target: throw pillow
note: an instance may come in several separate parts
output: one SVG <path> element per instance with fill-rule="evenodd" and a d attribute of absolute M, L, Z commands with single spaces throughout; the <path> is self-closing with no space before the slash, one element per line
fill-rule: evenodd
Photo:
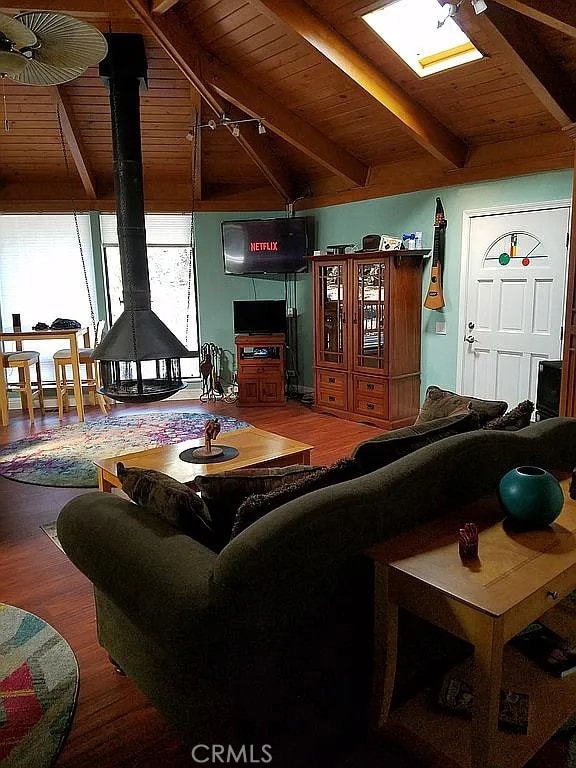
<path fill-rule="evenodd" d="M 122 489 L 130 499 L 150 513 L 162 518 L 176 528 L 211 548 L 215 547 L 215 539 L 209 510 L 201 498 L 190 488 L 165 474 L 151 469 L 127 468 L 119 461 L 117 467 L 117 475 L 122 483 Z"/>
<path fill-rule="evenodd" d="M 534 403 L 528 400 L 520 403 L 513 409 L 501 416 L 488 422 L 483 428 L 489 430 L 500 430 L 513 431 L 524 428 L 530 425 L 531 420 L 531 416 L 534 410 Z"/>
<path fill-rule="evenodd" d="M 494 401 L 471 397 L 444 390 L 436 386 L 431 386 L 427 389 L 425 398 L 415 423 L 419 424 L 428 422 L 436 419 L 459 414 L 473 409 L 478 415 L 480 426 L 504 414 L 509 404 L 503 401 Z"/>
<path fill-rule="evenodd" d="M 318 471 L 321 467 L 305 465 L 290 465 L 283 467 L 250 468 L 227 471 L 216 474 L 196 476 L 190 486 L 199 491 L 210 512 L 217 541 L 220 547 L 228 543 L 238 508 L 246 498 L 253 494 L 269 492 L 276 488 L 292 483 L 298 478 Z"/>
<path fill-rule="evenodd" d="M 423 447 L 443 438 L 477 429 L 479 422 L 477 412 L 467 410 L 464 414 L 442 418 L 391 431 L 365 441 L 359 444 L 355 449 L 352 455 L 359 463 L 363 473 L 372 472 L 393 462 Z"/>
<path fill-rule="evenodd" d="M 271 511 L 294 499 L 306 494 L 312 491 L 355 478 L 362 474 L 358 462 L 353 458 L 343 458 L 328 467 L 316 468 L 314 472 L 295 479 L 291 482 L 267 493 L 258 493 L 251 495 L 239 506 L 229 539 L 232 539 L 253 523 Z"/>

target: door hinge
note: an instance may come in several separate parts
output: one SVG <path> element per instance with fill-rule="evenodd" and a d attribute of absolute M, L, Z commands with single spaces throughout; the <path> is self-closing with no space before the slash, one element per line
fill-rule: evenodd
<path fill-rule="evenodd" d="M 566 248 L 568 251 L 569 246 L 570 234 L 568 231 L 566 234 Z"/>
<path fill-rule="evenodd" d="M 560 341 L 563 341 L 564 333 L 564 328 L 565 327 L 561 326 L 560 331 Z"/>

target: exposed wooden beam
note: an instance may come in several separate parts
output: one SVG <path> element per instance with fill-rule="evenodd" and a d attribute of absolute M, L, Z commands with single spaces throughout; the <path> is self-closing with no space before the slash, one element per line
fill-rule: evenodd
<path fill-rule="evenodd" d="M 498 3 L 569 36 L 576 38 L 576 7 L 572 0 L 529 0 L 493 0 Z"/>
<path fill-rule="evenodd" d="M 363 186 L 367 180 L 369 168 L 281 104 L 260 90 L 245 78 L 240 78 L 228 67 L 211 56 L 204 63 L 203 70 L 206 81 L 224 98 L 253 117 L 261 118 L 267 127 L 286 141 L 337 175 L 357 186 Z"/>
<path fill-rule="evenodd" d="M 544 106 L 563 127 L 576 121 L 576 83 L 551 59 L 543 45 L 539 45 L 534 32 L 519 15 L 502 6 L 492 2 L 488 11 L 476 17 L 485 32 L 495 43 Z M 464 5 L 458 15 L 458 21 L 466 26 L 471 19 L 472 10 Z"/>
<path fill-rule="evenodd" d="M 179 67 L 185 76 L 201 94 L 210 108 L 220 116 L 223 111 L 223 103 L 209 86 L 213 86 L 219 95 L 253 117 L 262 118 L 268 128 L 317 162 L 356 186 L 366 184 L 369 168 L 298 116 L 214 57 L 205 53 L 191 35 L 186 32 L 185 25 L 175 11 L 163 17 L 153 16 L 146 11 L 139 0 L 125 0 L 133 9 Z"/>
<path fill-rule="evenodd" d="M 424 148 L 439 160 L 454 167 L 464 166 L 468 150 L 467 145 L 423 107 L 416 102 L 398 85 L 355 49 L 349 42 L 322 19 L 302 0 L 254 0 L 268 16 L 283 23 L 299 34 L 395 116 L 407 132 Z"/>
<path fill-rule="evenodd" d="M 186 78 L 202 96 L 210 108 L 219 116 L 226 114 L 227 106 L 222 99 L 214 94 L 204 80 L 201 73 L 204 54 L 173 13 L 162 16 L 152 15 L 140 0 L 125 0 L 128 6 L 134 11 L 145 27 L 159 43 L 173 60 Z M 235 138 L 283 199 L 287 201 L 292 200 L 296 197 L 294 182 L 287 170 L 270 150 L 266 142 L 259 141 L 250 130 L 246 130 L 243 128 Z"/>
<path fill-rule="evenodd" d="M 153 13 L 162 14 L 166 12 L 176 5 L 180 0 L 152 0 L 152 5 L 151 9 Z"/>
<path fill-rule="evenodd" d="M 83 184 L 88 199 L 98 199 L 97 191 L 95 179 L 89 164 L 78 127 L 77 127 L 69 99 L 62 86 L 54 86 L 53 91 L 56 104 L 58 105 L 63 134 L 67 143 L 75 165 Z"/>

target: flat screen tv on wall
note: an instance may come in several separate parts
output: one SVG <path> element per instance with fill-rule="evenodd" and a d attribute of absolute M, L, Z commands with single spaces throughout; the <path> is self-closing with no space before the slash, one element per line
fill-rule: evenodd
<path fill-rule="evenodd" d="M 306 271 L 307 267 L 308 244 L 307 223 L 306 217 L 230 221 L 222 221 L 222 243 L 225 273 L 238 275 L 255 274 L 286 274 Z"/>

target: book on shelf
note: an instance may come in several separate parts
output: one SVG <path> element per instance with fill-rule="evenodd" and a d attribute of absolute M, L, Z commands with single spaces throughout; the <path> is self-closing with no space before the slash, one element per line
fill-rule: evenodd
<path fill-rule="evenodd" d="M 525 693 L 506 690 L 500 690 L 499 717 L 499 727 L 503 730 L 513 731 L 519 733 L 527 733 L 528 727 L 529 696 Z M 454 713 L 470 717 L 472 713 L 473 692 L 470 684 L 462 679 L 446 676 L 441 683 L 437 698 L 437 703 L 442 709 L 446 709 Z"/>
<path fill-rule="evenodd" d="M 512 639 L 511 643 L 529 658 L 536 662 L 540 667 L 555 677 L 564 677 L 576 671 L 576 646 L 539 621 L 530 624 Z"/>

